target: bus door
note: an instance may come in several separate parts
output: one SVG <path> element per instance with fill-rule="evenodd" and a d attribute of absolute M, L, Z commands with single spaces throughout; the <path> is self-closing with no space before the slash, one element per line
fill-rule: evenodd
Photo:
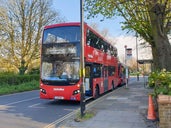
<path fill-rule="evenodd" d="M 103 78 L 104 90 L 105 92 L 108 91 L 108 70 L 107 66 L 104 66 L 103 69 Z"/>
<path fill-rule="evenodd" d="M 86 65 L 85 68 L 85 95 L 88 96 L 92 96 L 92 82 L 91 71 L 91 67 L 92 69 L 91 65 Z"/>

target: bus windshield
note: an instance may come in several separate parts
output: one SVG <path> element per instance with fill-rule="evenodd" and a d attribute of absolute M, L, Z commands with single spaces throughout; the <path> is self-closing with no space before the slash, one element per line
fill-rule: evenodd
<path fill-rule="evenodd" d="M 49 85 L 69 85 L 74 84 L 79 81 L 79 77 L 80 51 L 80 27 L 78 26 L 57 26 L 59 27 L 49 28 L 45 29 L 43 33 L 42 47 L 41 66 L 41 78 L 43 83 Z"/>
<path fill-rule="evenodd" d="M 61 84 L 60 85 L 68 83 L 69 84 L 73 84 L 71 83 L 76 84 L 73 82 L 78 82 L 79 78 L 79 61 L 71 61 L 73 62 L 65 61 L 54 61 L 52 62 L 42 62 L 41 77 L 42 81 L 51 82 L 53 81 L 54 84 L 54 81 L 56 85 L 57 85 Z"/>

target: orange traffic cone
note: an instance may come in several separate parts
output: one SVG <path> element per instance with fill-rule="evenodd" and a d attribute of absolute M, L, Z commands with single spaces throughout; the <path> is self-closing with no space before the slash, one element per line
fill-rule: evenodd
<path fill-rule="evenodd" d="M 148 110 L 148 114 L 147 119 L 151 120 L 155 120 L 156 118 L 156 114 L 155 114 L 153 102 L 152 97 L 153 96 L 149 95 L 149 99 Z"/>

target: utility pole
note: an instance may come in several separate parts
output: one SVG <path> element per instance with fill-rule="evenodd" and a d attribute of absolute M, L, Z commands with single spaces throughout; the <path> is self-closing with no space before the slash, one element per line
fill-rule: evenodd
<path fill-rule="evenodd" d="M 125 50 L 125 66 L 127 62 L 127 52 L 126 54 L 127 45 L 124 46 Z"/>
<path fill-rule="evenodd" d="M 138 43 L 137 38 L 138 36 L 136 31 L 136 52 L 137 64 L 137 81 L 139 81 L 139 73 L 138 60 Z"/>
<path fill-rule="evenodd" d="M 84 83 L 85 71 L 84 56 L 84 20 L 83 7 L 84 3 L 83 5 L 83 0 L 80 0 L 80 18 L 81 38 L 80 44 L 81 48 L 80 63 L 80 76 L 81 80 L 80 91 L 80 97 L 81 95 L 80 100 L 80 108 L 81 116 L 82 118 L 85 114 L 85 100 L 84 87 Z"/>
<path fill-rule="evenodd" d="M 127 79 L 127 75 L 128 71 L 127 66 L 127 45 L 124 46 L 125 50 L 125 73 L 126 85 L 126 89 L 128 84 Z"/>

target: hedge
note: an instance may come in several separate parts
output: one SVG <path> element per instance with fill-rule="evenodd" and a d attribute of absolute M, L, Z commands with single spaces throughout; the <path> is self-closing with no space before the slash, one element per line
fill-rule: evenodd
<path fill-rule="evenodd" d="M 28 75 L 22 75 L 10 74 L 6 75 L 0 74 L 0 85 L 8 84 L 9 85 L 16 85 L 32 81 L 34 80 L 39 81 L 40 77 L 38 74 Z"/>

